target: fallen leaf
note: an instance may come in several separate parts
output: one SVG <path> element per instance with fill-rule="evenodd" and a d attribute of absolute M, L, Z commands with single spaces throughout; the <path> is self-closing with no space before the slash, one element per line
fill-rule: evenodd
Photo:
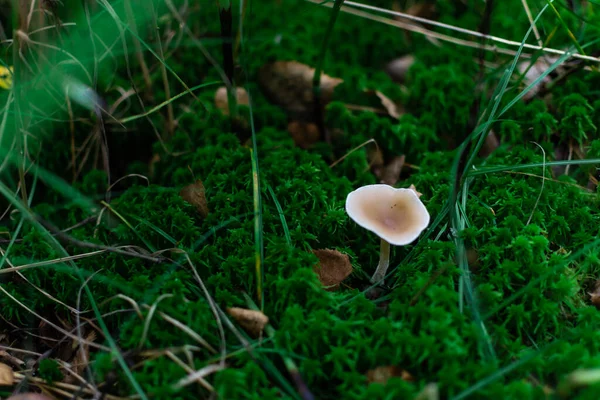
<path fill-rule="evenodd" d="M 259 311 L 252 310 L 235 307 L 231 307 L 226 309 L 227 313 L 239 323 L 246 331 L 248 333 L 254 337 L 258 337 L 268 323 L 269 319 L 266 315 Z"/>
<path fill-rule="evenodd" d="M 67 374 L 63 382 L 66 383 L 70 383 L 74 384 L 77 380 L 77 376 L 83 376 L 86 368 L 88 367 L 90 362 L 90 358 L 89 345 L 86 343 L 79 344 L 81 343 L 77 340 L 73 340 L 71 345 L 73 350 L 77 350 L 76 351 L 73 357 L 69 362 L 73 369 L 74 374 Z M 93 342 L 97 339 L 97 335 L 95 331 L 90 331 L 85 338 L 87 342 Z"/>
<path fill-rule="evenodd" d="M 215 104 L 225 115 L 229 115 L 229 108 L 227 92 L 227 88 L 225 86 L 221 86 L 215 93 Z M 245 89 L 241 87 L 235 88 L 236 100 L 237 105 L 242 105 L 246 106 L 249 105 L 249 99 L 248 94 Z"/>
<path fill-rule="evenodd" d="M 309 148 L 315 143 L 319 141 L 320 135 L 319 130 L 316 124 L 308 122 L 295 121 L 291 121 L 288 125 L 288 131 L 291 135 L 294 142 L 298 147 L 305 149 Z"/>
<path fill-rule="evenodd" d="M 381 166 L 373 170 L 375 174 L 379 179 L 380 183 L 384 183 L 392 186 L 396 184 L 400 178 L 400 174 L 404 165 L 405 160 L 405 156 L 401 155 L 393 158 L 387 165 Z"/>
<path fill-rule="evenodd" d="M 409 188 L 410 189 L 414 191 L 417 195 L 420 198 L 422 195 L 422 193 L 418 192 L 415 186 L 413 185 L 415 184 L 411 184 Z"/>
<path fill-rule="evenodd" d="M 14 377 L 14 373 L 11 367 L 3 363 L 0 363 L 0 386 L 11 386 L 13 385 L 15 381 Z"/>
<path fill-rule="evenodd" d="M 536 96 L 544 85 L 550 82 L 551 78 L 549 74 L 541 78 L 542 74 L 550 68 L 551 64 L 558 60 L 558 57 L 546 55 L 538 58 L 532 65 L 530 61 L 521 62 L 517 66 L 518 71 L 522 74 L 524 74 L 523 79 L 523 85 L 527 87 L 532 84 L 537 83 L 522 97 L 525 101 L 530 100 Z"/>
<path fill-rule="evenodd" d="M 485 158 L 492 154 L 495 150 L 499 147 L 500 143 L 498 138 L 493 130 L 490 130 L 481 149 L 480 148 L 479 155 L 480 157 Z"/>
<path fill-rule="evenodd" d="M 336 290 L 341 282 L 349 276 L 353 270 L 348 255 L 342 253 L 336 250 L 326 249 L 322 249 L 318 250 L 312 250 L 319 260 L 319 264 L 315 265 L 313 269 L 317 274 L 320 281 L 322 283 L 326 290 Z"/>
<path fill-rule="evenodd" d="M 415 61 L 415 56 L 408 54 L 395 59 L 391 61 L 385 66 L 385 70 L 388 75 L 395 81 L 401 83 L 405 81 L 408 71 Z"/>
<path fill-rule="evenodd" d="M 598 309 L 600 309 L 600 280 L 597 280 L 594 285 L 594 289 L 593 291 L 588 293 L 588 294 L 593 305 Z"/>
<path fill-rule="evenodd" d="M 313 121 L 315 108 L 312 82 L 315 69 L 307 65 L 294 61 L 275 61 L 275 62 L 263 65 L 258 71 L 258 81 L 263 91 L 268 99 L 282 108 L 296 120 Z M 320 79 L 320 105 L 323 109 L 331 101 L 335 87 L 342 83 L 342 79 L 331 77 L 322 73 Z"/>
<path fill-rule="evenodd" d="M 202 218 L 206 218 L 209 212 L 206 198 L 205 193 L 205 189 L 201 180 L 198 180 L 194 183 L 186 186 L 181 190 L 179 194 L 185 201 L 194 206 Z"/>
<path fill-rule="evenodd" d="M 12 89 L 14 68 L 11 65 L 7 68 L 4 66 L 0 66 L 0 88 L 7 90 L 8 90 Z"/>
<path fill-rule="evenodd" d="M 405 112 L 403 108 L 395 103 L 389 98 L 381 92 L 376 90 L 366 90 L 367 93 L 374 94 L 380 99 L 382 105 L 387 111 L 390 116 L 398 120 Z"/>
<path fill-rule="evenodd" d="M 385 384 L 390 378 L 395 377 L 399 377 L 404 380 L 410 382 L 414 381 L 414 377 L 407 371 L 401 368 L 394 366 L 380 366 L 367 372 L 367 379 L 369 383 L 381 383 Z"/>

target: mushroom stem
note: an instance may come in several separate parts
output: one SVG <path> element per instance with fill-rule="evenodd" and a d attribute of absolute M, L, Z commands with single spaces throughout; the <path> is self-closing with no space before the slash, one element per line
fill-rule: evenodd
<path fill-rule="evenodd" d="M 371 279 L 371 283 L 378 283 L 383 284 L 386 273 L 389 266 L 390 247 L 390 243 L 386 241 L 386 240 L 382 238 L 380 248 L 380 258 L 379 263 L 374 274 Z"/>

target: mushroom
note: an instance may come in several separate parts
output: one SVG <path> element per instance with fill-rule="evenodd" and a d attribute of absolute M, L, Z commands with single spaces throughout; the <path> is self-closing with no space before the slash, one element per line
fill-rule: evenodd
<path fill-rule="evenodd" d="M 347 214 L 359 225 L 377 234 L 381 238 L 380 259 L 377 268 L 371 279 L 371 283 L 383 283 L 389 264 L 390 244 L 399 246 L 406 245 L 414 241 L 428 225 L 430 221 L 430 216 L 426 208 L 419 198 L 418 193 L 414 189 L 396 188 L 383 184 L 374 184 L 361 187 L 348 194 L 345 205 Z"/>

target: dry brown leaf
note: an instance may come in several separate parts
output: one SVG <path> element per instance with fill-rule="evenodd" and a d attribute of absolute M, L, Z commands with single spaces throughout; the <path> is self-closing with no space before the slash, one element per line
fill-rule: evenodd
<path fill-rule="evenodd" d="M 414 377 L 407 371 L 401 368 L 394 366 L 380 366 L 367 372 L 367 379 L 369 383 L 381 383 L 385 384 L 390 378 L 395 377 L 399 377 L 406 381 L 410 382 L 414 381 Z"/>
<path fill-rule="evenodd" d="M 215 104 L 225 115 L 229 115 L 229 109 L 227 91 L 227 87 L 223 86 L 218 88 L 215 94 Z M 242 105 L 246 106 L 249 105 L 249 99 L 248 94 L 245 89 L 241 87 L 235 88 L 236 97 L 236 101 L 237 105 Z"/>
<path fill-rule="evenodd" d="M 485 158 L 492 154 L 495 150 L 499 147 L 500 143 L 498 138 L 493 130 L 490 130 L 487 135 L 484 144 L 479 152 L 479 157 Z"/>
<path fill-rule="evenodd" d="M 11 386 L 13 385 L 15 381 L 14 377 L 14 373 L 11 367 L 3 363 L 0 363 L 0 386 Z"/>
<path fill-rule="evenodd" d="M 341 282 L 349 276 L 353 270 L 348 255 L 342 253 L 336 250 L 326 249 L 322 249 L 318 250 L 312 250 L 319 260 L 319 264 L 314 266 L 314 270 L 317 274 L 320 281 L 322 283 L 326 290 L 336 290 Z"/>
<path fill-rule="evenodd" d="M 231 307 L 226 310 L 229 315 L 233 318 L 243 327 L 246 332 L 254 337 L 258 337 L 268 323 L 269 319 L 266 315 L 259 311 L 252 310 L 235 307 Z"/>
<path fill-rule="evenodd" d="M 313 121 L 315 108 L 312 81 L 315 69 L 307 65 L 294 61 L 278 61 L 261 66 L 258 74 L 258 81 L 267 98 L 272 102 L 280 106 L 295 119 L 309 121 Z M 331 77 L 323 73 L 320 78 L 321 88 L 320 106 L 325 107 L 331 100 L 335 87 L 342 83 L 342 79 Z"/>
<path fill-rule="evenodd" d="M 89 366 L 90 358 L 89 345 L 85 343 L 80 344 L 79 340 L 73 340 L 71 346 L 75 353 L 73 357 L 69 362 L 72 366 L 74 374 L 67 374 L 62 382 L 69 383 L 75 383 L 77 380 L 77 376 L 83 376 L 85 369 Z M 87 342 L 93 342 L 97 339 L 97 335 L 95 331 L 90 331 L 85 338 Z"/>
<path fill-rule="evenodd" d="M 395 59 L 391 61 L 386 65 L 385 70 L 388 75 L 395 81 L 401 83 L 405 81 L 408 71 L 415 61 L 415 56 L 408 54 Z"/>
<path fill-rule="evenodd" d="M 288 125 L 288 130 L 291 135 L 294 142 L 298 147 L 305 149 L 310 148 L 314 144 L 319 141 L 320 135 L 319 130 L 316 124 L 308 122 L 295 121 L 291 121 Z"/>
<path fill-rule="evenodd" d="M 375 175 L 380 179 L 380 183 L 384 183 L 393 186 L 398 182 L 405 160 L 405 156 L 401 155 L 393 158 L 387 165 L 376 168 L 374 170 Z"/>
<path fill-rule="evenodd" d="M 398 120 L 405 112 L 403 108 L 395 103 L 389 98 L 381 92 L 376 90 L 366 90 L 367 93 L 374 94 L 380 99 L 382 105 L 387 111 L 390 116 Z"/>
<path fill-rule="evenodd" d="M 15 395 L 14 395 L 7 398 L 6 400 L 53 400 L 53 399 L 45 395 L 38 393 L 23 393 Z"/>
<path fill-rule="evenodd" d="M 594 289 L 593 291 L 588 293 L 588 294 L 593 305 L 598 309 L 600 309 L 600 280 L 597 280 L 594 285 Z"/>
<path fill-rule="evenodd" d="M 195 183 L 188 185 L 181 189 L 180 196 L 187 202 L 194 206 L 202 218 L 206 218 L 209 212 L 206 198 L 205 193 L 205 189 L 201 180 L 197 180 Z"/>
<path fill-rule="evenodd" d="M 558 57 L 554 56 L 544 56 L 537 59 L 532 65 L 530 61 L 521 62 L 517 66 L 518 71 L 522 74 L 524 74 L 523 81 L 524 86 L 527 87 L 535 82 L 542 76 L 542 74 L 550 68 L 551 64 L 558 60 Z M 531 88 L 522 98 L 526 101 L 532 99 L 538 94 L 543 85 L 548 84 L 551 80 L 550 75 L 547 75 L 539 81 L 538 81 L 536 85 Z"/>

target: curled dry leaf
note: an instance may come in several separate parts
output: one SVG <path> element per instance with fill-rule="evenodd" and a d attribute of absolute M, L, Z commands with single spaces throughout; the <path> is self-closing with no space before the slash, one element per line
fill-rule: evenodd
<path fill-rule="evenodd" d="M 215 104 L 225 115 L 229 115 L 229 108 L 227 90 L 226 86 L 221 86 L 223 87 L 218 88 L 215 94 Z M 238 87 L 235 88 L 236 100 L 237 105 L 242 105 L 246 106 L 249 105 L 249 99 L 248 94 L 244 88 Z"/>
<path fill-rule="evenodd" d="M 407 371 L 401 368 L 394 366 L 380 366 L 367 372 L 367 379 L 369 383 L 386 383 L 390 378 L 395 377 L 399 377 L 406 381 L 410 382 L 414 381 L 414 377 Z"/>
<path fill-rule="evenodd" d="M 313 93 L 312 81 L 315 69 L 307 65 L 294 61 L 277 61 L 262 66 L 258 73 L 258 81 L 262 90 L 270 101 L 281 107 L 295 119 L 310 121 L 314 120 L 315 100 Z M 331 100 L 335 87 L 342 83 L 342 79 L 331 77 L 323 73 L 320 78 L 321 90 L 320 106 L 325 107 Z"/>
<path fill-rule="evenodd" d="M 398 119 L 405 113 L 403 107 L 397 104 L 388 97 L 381 92 L 376 90 L 367 90 L 366 92 L 371 94 L 375 94 L 380 100 L 382 105 L 386 110 L 391 117 Z"/>
<path fill-rule="evenodd" d="M 201 180 L 197 180 L 195 183 L 185 186 L 179 193 L 182 198 L 187 202 L 194 206 L 202 218 L 206 218 L 209 212 L 206 198 L 205 193 L 205 189 Z"/>
<path fill-rule="evenodd" d="M 298 147 L 305 149 L 310 148 L 314 144 L 319 141 L 320 135 L 319 130 L 316 124 L 308 122 L 295 121 L 291 121 L 288 125 L 288 130 L 291 135 L 294 142 Z"/>
<path fill-rule="evenodd" d="M 530 100 L 538 94 L 543 85 L 548 84 L 551 80 L 549 74 L 542 78 L 541 77 L 544 73 L 546 71 L 550 68 L 551 64 L 558 60 L 558 57 L 554 56 L 544 56 L 538 58 L 533 64 L 529 61 L 519 63 L 517 66 L 518 71 L 522 74 L 524 74 L 523 79 L 523 83 L 526 87 L 538 81 L 536 85 L 531 88 L 523 97 L 524 100 Z"/>
<path fill-rule="evenodd" d="M 11 367 L 3 363 L 0 363 L 0 386 L 11 386 L 13 385 L 15 380 L 14 377 L 14 373 Z"/>
<path fill-rule="evenodd" d="M 408 71 L 415 61 L 415 57 L 409 54 L 400 57 L 391 61 L 385 66 L 385 70 L 388 75 L 395 81 L 400 83 L 405 82 Z"/>
<path fill-rule="evenodd" d="M 268 323 L 269 319 L 266 315 L 259 311 L 252 310 L 235 307 L 231 307 L 226 310 L 229 315 L 239 323 L 239 325 L 243 327 L 246 332 L 254 337 L 258 337 Z"/>
<path fill-rule="evenodd" d="M 334 290 L 338 288 L 340 283 L 350 275 L 353 270 L 348 255 L 342 253 L 336 250 L 325 249 L 311 251 L 319 258 L 319 264 L 315 265 L 313 269 L 317 274 L 320 281 L 322 283 L 326 290 Z"/>

